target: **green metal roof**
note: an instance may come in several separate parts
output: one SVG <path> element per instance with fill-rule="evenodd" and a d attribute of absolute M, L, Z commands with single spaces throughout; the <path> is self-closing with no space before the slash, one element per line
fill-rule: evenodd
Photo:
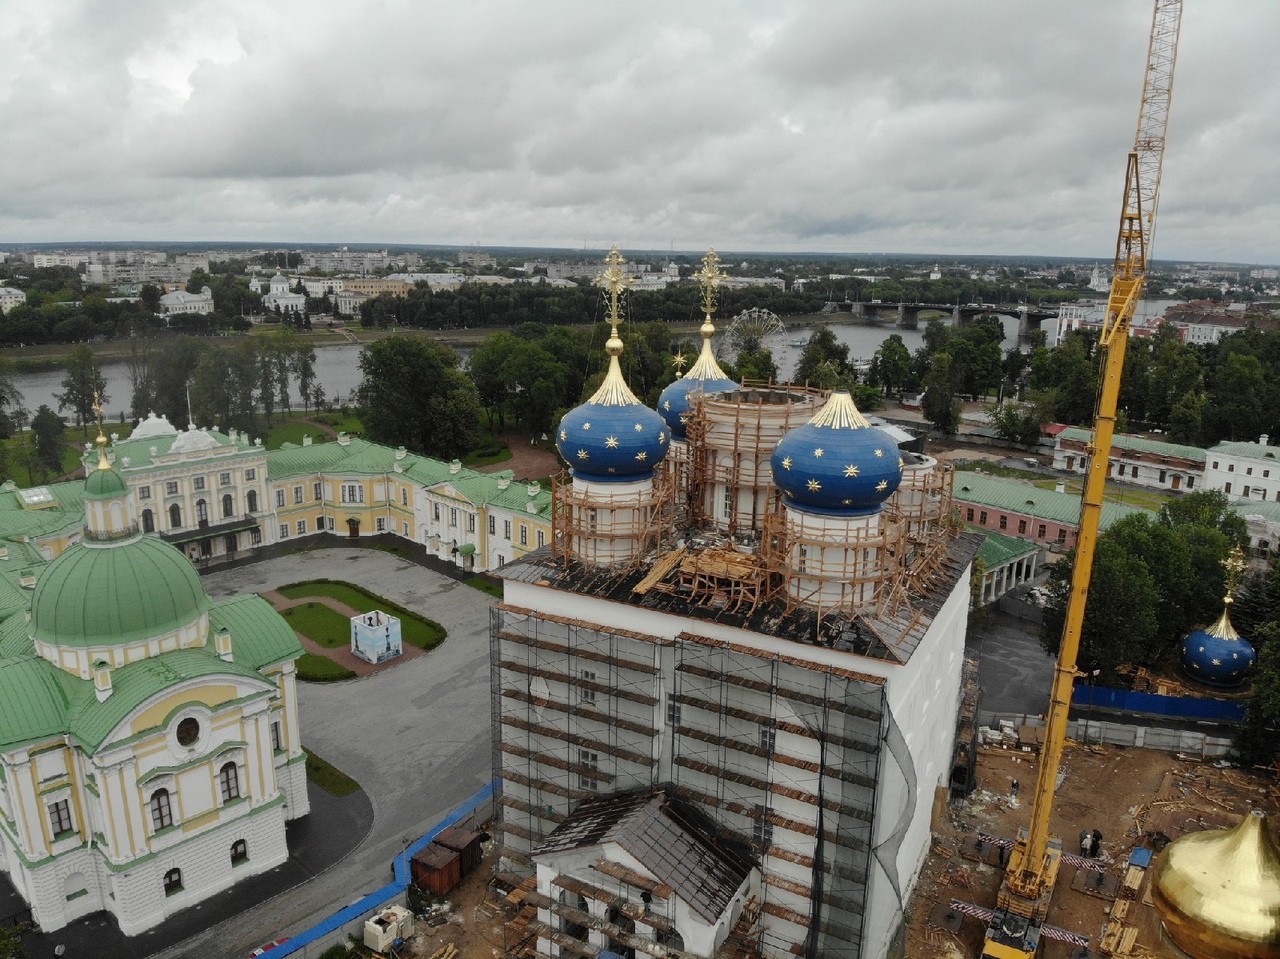
<path fill-rule="evenodd" d="M 1256 459 L 1280 459 L 1280 447 L 1265 445 L 1255 442 L 1223 441 L 1211 448 L 1211 452 Z"/>
<path fill-rule="evenodd" d="M 265 600 L 258 596 L 244 596 L 219 603 L 211 611 L 211 629 L 215 630 L 223 625 L 231 632 L 233 653 L 236 662 L 257 670 L 301 656 L 303 649 L 300 641 L 286 620 Z"/>
<path fill-rule="evenodd" d="M 1130 434 L 1113 434 L 1112 449 L 1130 450 L 1164 457 L 1188 459 L 1200 462 L 1205 462 L 1206 450 L 1197 447 L 1154 440 Z M 1086 443 L 1091 441 L 1093 431 L 1077 427 L 1069 427 L 1059 432 L 1059 438 Z"/>
<path fill-rule="evenodd" d="M 1261 516 L 1265 521 L 1280 523 L 1280 502 L 1240 499 L 1230 503 L 1230 509 L 1243 516 Z"/>
<path fill-rule="evenodd" d="M 126 496 L 130 493 L 127 483 L 117 470 L 96 468 L 89 472 L 84 484 L 86 499 L 112 499 Z"/>
<path fill-rule="evenodd" d="M 977 559 L 981 561 L 985 569 L 990 570 L 999 568 L 1024 556 L 1037 552 L 1040 548 L 1034 543 L 999 533 L 970 527 L 971 530 L 985 536 L 984 540 L 977 554 Z"/>
<path fill-rule="evenodd" d="M 102 703 L 97 702 L 92 681 L 73 680 L 77 685 L 67 719 L 67 732 L 78 740 L 90 752 L 96 750 L 131 713 L 149 699 L 162 694 L 172 686 L 192 680 L 221 675 L 253 680 L 262 684 L 266 693 L 271 687 L 271 683 L 248 666 L 237 662 L 228 663 L 218 658 L 210 647 L 174 651 L 134 663 L 112 671 L 112 694 Z"/>
<path fill-rule="evenodd" d="M 57 735 L 63 732 L 70 703 L 69 681 L 79 682 L 32 653 L 12 659 L 0 659 L 0 748 L 14 746 Z M 87 682 L 90 698 L 94 698 L 91 682 Z"/>
<path fill-rule="evenodd" d="M 42 572 L 32 597 L 32 633 L 50 644 L 76 646 L 124 643 L 149 638 L 192 624 L 211 605 L 197 573 L 185 555 L 155 536 L 140 535 L 133 539 L 101 546 L 78 543 L 67 549 Z"/>
<path fill-rule="evenodd" d="M 955 475 L 954 496 L 957 501 L 1028 516 L 1063 525 L 1074 526 L 1078 525 L 1081 499 L 1079 494 L 1046 490 L 1015 480 L 962 471 Z M 1149 511 L 1121 504 L 1104 503 L 1101 511 L 1100 528 L 1104 529 L 1126 516 Z"/>

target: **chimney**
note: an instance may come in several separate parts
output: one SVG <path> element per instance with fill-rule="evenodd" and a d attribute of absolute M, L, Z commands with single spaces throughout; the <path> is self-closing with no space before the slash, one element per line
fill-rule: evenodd
<path fill-rule="evenodd" d="M 1265 447 L 1269 444 L 1269 434 L 1264 433 L 1260 436 L 1259 440 L 1259 444 Z"/>
<path fill-rule="evenodd" d="M 350 442 L 350 437 L 348 433 L 344 431 L 337 433 L 337 441 L 340 446 L 348 446 Z"/>
<path fill-rule="evenodd" d="M 311 436 L 309 433 L 303 435 L 302 442 L 302 446 L 307 447 L 311 446 L 313 441 Z"/>
<path fill-rule="evenodd" d="M 396 461 L 404 459 L 407 454 L 406 448 L 403 446 L 399 446 L 395 453 L 395 457 Z"/>
<path fill-rule="evenodd" d="M 541 485 L 536 481 L 529 484 L 527 488 L 527 493 L 530 498 L 536 497 L 541 491 Z"/>
<path fill-rule="evenodd" d="M 1058 482 L 1055 486 L 1055 492 L 1061 493 L 1065 492 L 1065 482 Z"/>
<path fill-rule="evenodd" d="M 98 702 L 103 702 L 112 695 L 112 687 L 111 666 L 104 660 L 98 660 L 93 665 L 95 695 Z"/>
<path fill-rule="evenodd" d="M 459 473 L 462 467 L 459 459 L 453 459 L 449 465 L 449 470 L 450 474 L 455 474 Z"/>
<path fill-rule="evenodd" d="M 226 627 L 219 627 L 215 633 L 214 639 L 215 651 L 216 655 L 225 662 L 233 662 L 232 639 L 230 632 Z"/>

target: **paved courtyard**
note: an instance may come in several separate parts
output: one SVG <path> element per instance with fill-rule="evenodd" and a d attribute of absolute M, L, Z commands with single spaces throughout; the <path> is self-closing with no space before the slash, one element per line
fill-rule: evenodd
<path fill-rule="evenodd" d="M 152 954 L 160 957 L 241 956 L 265 941 L 298 933 L 333 911 L 388 883 L 392 859 L 410 842 L 490 780 L 488 609 L 495 599 L 458 581 L 377 549 L 332 548 L 308 551 L 207 574 L 202 579 L 211 597 L 226 597 L 255 593 L 314 578 L 351 582 L 442 623 L 449 633 L 444 643 L 426 655 L 404 661 L 392 669 L 336 684 L 300 684 L 300 719 L 304 745 L 358 780 L 373 805 L 373 824 L 363 842 L 344 860 L 302 885 L 267 898 L 243 914 L 207 928 L 178 945 Z"/>

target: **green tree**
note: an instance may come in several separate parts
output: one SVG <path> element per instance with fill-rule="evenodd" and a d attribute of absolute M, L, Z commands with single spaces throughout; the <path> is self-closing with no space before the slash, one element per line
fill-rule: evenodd
<path fill-rule="evenodd" d="M 92 349 L 86 344 L 74 348 L 68 357 L 66 373 L 61 382 L 63 392 L 56 394 L 59 411 L 70 408 L 83 432 L 87 436 L 87 425 L 93 418 L 93 409 L 96 398 L 105 404 L 109 398 L 105 392 L 106 380 L 98 370 Z"/>
<path fill-rule="evenodd" d="M 1176 499 L 1167 501 L 1161 508 L 1159 516 L 1162 523 L 1171 528 L 1198 526 L 1217 530 L 1225 536 L 1231 545 L 1247 548 L 1248 544 L 1247 524 L 1242 516 L 1230 507 L 1230 501 L 1224 492 L 1213 490 L 1199 490 Z"/>
<path fill-rule="evenodd" d="M 874 356 L 872 370 L 872 384 L 882 387 L 887 396 L 900 391 L 908 382 L 911 375 L 911 355 L 900 334 L 892 334 L 884 340 Z"/>
<path fill-rule="evenodd" d="M 35 462 L 45 474 L 60 475 L 62 471 L 62 455 L 65 448 L 63 440 L 64 424 L 61 418 L 46 405 L 42 404 L 38 409 L 32 421 L 35 446 Z"/>
<path fill-rule="evenodd" d="M 735 366 L 736 378 L 739 382 L 751 381 L 756 382 L 775 383 L 778 379 L 778 368 L 771 350 L 766 347 L 760 347 L 753 350 L 743 350 L 738 353 Z"/>
<path fill-rule="evenodd" d="M 952 375 L 952 357 L 947 353 L 943 352 L 934 355 L 927 375 L 924 381 L 925 390 L 922 402 L 924 417 L 945 435 L 953 435 L 958 431 L 960 423 L 961 403 L 957 397 Z"/>
<path fill-rule="evenodd" d="M 1168 434 L 1170 442 L 1199 447 L 1203 443 L 1204 427 L 1204 419 L 1208 404 L 1207 397 L 1203 392 L 1188 391 L 1173 405 L 1168 418 Z"/>
<path fill-rule="evenodd" d="M 391 336 L 364 348 L 359 362 L 363 377 L 359 392 L 363 422 L 372 440 L 391 445 L 403 445 L 417 452 L 446 459 L 462 455 L 475 446 L 482 407 L 474 384 L 459 368 L 459 357 L 451 348 L 437 341 L 417 337 Z"/>
<path fill-rule="evenodd" d="M 811 335 L 799 358 L 793 379 L 797 383 L 812 383 L 816 385 L 822 367 L 829 366 L 831 371 L 837 378 L 844 375 L 848 368 L 848 345 L 839 342 L 829 326 L 824 325 L 815 329 Z"/>
<path fill-rule="evenodd" d="M 5 925 L 0 927 L 0 959 L 27 959 L 27 954 L 20 935 L 26 930 L 25 926 L 20 927 Z"/>
<path fill-rule="evenodd" d="M 1081 633 L 1079 661 L 1097 660 L 1102 669 L 1110 673 L 1118 666 L 1126 664 L 1149 665 L 1159 653 L 1157 607 L 1159 600 L 1158 589 L 1144 562 L 1114 542 L 1102 536 L 1096 546 L 1088 599 Z M 1060 644 L 1075 554 L 1073 550 L 1066 560 L 1056 563 L 1051 569 L 1047 586 L 1048 595 L 1041 627 L 1041 643 L 1050 654 L 1056 655 Z"/>
<path fill-rule="evenodd" d="M 0 440 L 12 436 L 16 428 L 16 420 L 20 418 L 25 421 L 26 412 L 23 408 L 23 395 L 16 385 L 14 362 L 6 357 L 0 357 Z"/>

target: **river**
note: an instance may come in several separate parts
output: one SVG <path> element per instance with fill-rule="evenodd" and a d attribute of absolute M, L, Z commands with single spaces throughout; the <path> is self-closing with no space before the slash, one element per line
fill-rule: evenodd
<path fill-rule="evenodd" d="M 897 333 L 912 353 L 923 344 L 923 323 L 916 329 L 900 329 L 891 321 L 852 321 L 847 314 L 833 314 L 829 319 L 837 339 L 848 346 L 850 361 L 868 361 L 888 336 Z M 363 346 L 352 342 L 321 346 L 316 349 L 316 377 L 330 399 L 348 399 L 360 383 L 359 356 Z M 15 383 L 23 395 L 25 408 L 33 412 L 43 403 L 57 410 L 56 394 L 61 391 L 62 370 L 55 369 L 14 375 Z M 764 344 L 772 350 L 782 381 L 791 376 L 817 317 L 804 317 L 804 323 L 785 333 L 769 337 Z M 130 406 L 131 390 L 127 364 L 121 361 L 103 363 L 101 371 L 107 382 L 104 406 L 108 419 L 117 423 Z M 1175 300 L 1146 300 L 1140 305 L 1138 318 L 1161 315 Z M 1005 332 L 1003 343 L 1005 350 L 1017 342 L 1018 322 L 1014 317 L 1001 316 Z M 457 350 L 465 357 L 469 351 L 466 347 Z"/>

